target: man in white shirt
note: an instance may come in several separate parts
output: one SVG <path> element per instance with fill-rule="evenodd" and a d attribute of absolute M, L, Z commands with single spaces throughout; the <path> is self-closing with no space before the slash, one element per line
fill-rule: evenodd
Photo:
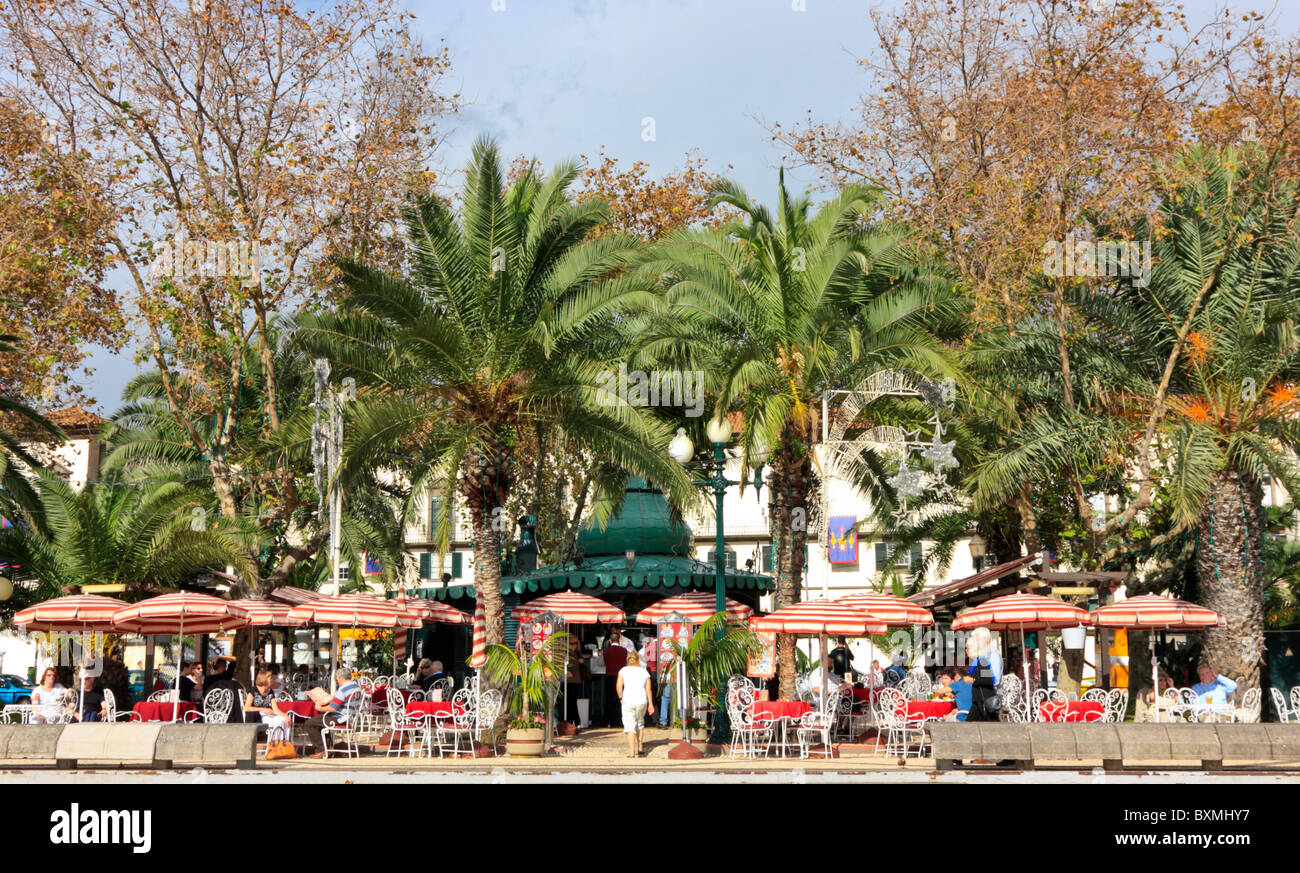
<path fill-rule="evenodd" d="M 621 646 L 629 652 L 637 652 L 637 648 L 633 642 L 622 634 L 616 627 L 611 632 L 610 637 L 606 646 Z"/>
<path fill-rule="evenodd" d="M 822 690 L 822 671 L 819 664 L 808 676 L 811 691 L 816 701 L 820 702 Z M 843 683 L 843 679 L 828 669 L 826 676 L 826 685 L 828 693 L 835 694 Z"/>

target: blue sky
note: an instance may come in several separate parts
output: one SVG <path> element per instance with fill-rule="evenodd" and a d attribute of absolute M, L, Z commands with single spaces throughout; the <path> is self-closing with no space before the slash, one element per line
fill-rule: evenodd
<path fill-rule="evenodd" d="M 856 62 L 872 48 L 868 3 L 849 0 L 457 0 L 407 0 L 429 48 L 445 38 L 452 57 L 451 84 L 469 103 L 451 125 L 440 157 L 448 170 L 465 164 L 473 138 L 484 133 L 496 137 L 507 155 L 526 153 L 549 165 L 564 157 L 595 156 L 602 147 L 625 164 L 644 159 L 656 174 L 681 165 L 688 150 L 697 149 L 715 171 L 727 172 L 761 200 L 770 200 L 781 152 L 769 142 L 763 122 L 799 123 L 810 110 L 818 121 L 848 120 L 867 82 Z M 101 413 L 111 413 L 135 368 L 129 350 L 115 356 L 99 351 L 91 359 L 97 373 L 85 384 Z M 1285 34 L 1300 31 L 1300 7 L 1283 4 L 1275 13 L 1275 24 Z M 1219 4 L 1206 0 L 1186 0 L 1186 11 L 1193 22 Z M 816 183 L 811 173 L 786 174 L 793 188 Z"/>

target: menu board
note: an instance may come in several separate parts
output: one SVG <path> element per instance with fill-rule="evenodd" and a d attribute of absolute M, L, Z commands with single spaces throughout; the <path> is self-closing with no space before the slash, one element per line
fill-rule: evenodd
<path fill-rule="evenodd" d="M 761 648 L 748 658 L 747 675 L 754 678 L 770 678 L 775 675 L 776 655 L 776 633 L 754 632 L 761 643 Z"/>

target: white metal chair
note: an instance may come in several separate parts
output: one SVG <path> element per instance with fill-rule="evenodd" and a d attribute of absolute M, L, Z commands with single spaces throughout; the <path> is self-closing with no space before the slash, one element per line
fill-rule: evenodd
<path fill-rule="evenodd" d="M 1281 691 L 1276 688 L 1271 688 L 1270 692 L 1279 722 L 1289 722 L 1294 720 L 1294 713 L 1288 706 L 1287 702 Z"/>
<path fill-rule="evenodd" d="M 204 694 L 202 710 L 202 720 L 208 724 L 225 724 L 229 722 L 232 715 L 235 703 L 233 691 L 228 688 L 215 688 Z"/>
<path fill-rule="evenodd" d="M 1290 712 L 1294 713 L 1293 720 L 1300 720 L 1300 686 L 1293 686 L 1289 691 Z"/>
<path fill-rule="evenodd" d="M 450 677 L 445 676 L 433 681 L 424 695 L 424 699 L 437 701 L 442 700 L 449 700 L 453 696 L 454 680 Z"/>
<path fill-rule="evenodd" d="M 918 758 L 923 756 L 926 747 L 925 720 L 914 721 L 907 718 L 907 698 L 898 688 L 887 688 L 878 695 L 878 728 L 883 725 L 887 733 L 886 754 L 905 758 L 909 755 L 914 739 Z"/>
<path fill-rule="evenodd" d="M 800 751 L 800 759 L 806 759 L 810 757 L 811 745 L 814 739 L 820 740 L 822 746 L 830 756 L 832 748 L 832 738 L 838 714 L 833 710 L 819 711 L 815 710 L 804 714 L 796 725 L 796 736 Z"/>
<path fill-rule="evenodd" d="M 460 752 L 462 738 L 466 743 L 466 748 L 472 750 L 476 719 L 474 694 L 468 689 L 462 689 L 453 695 L 451 716 L 432 720 L 432 733 L 434 745 L 438 748 L 439 756 L 443 757 L 449 749 L 454 756 Z"/>
<path fill-rule="evenodd" d="M 359 687 L 350 694 L 344 704 L 343 712 L 336 716 L 331 713 L 326 713 L 323 718 L 324 726 L 321 730 L 322 740 L 324 744 L 324 757 L 328 758 L 332 745 L 331 738 L 336 735 L 341 736 L 344 742 L 344 751 L 348 757 L 359 757 L 359 750 L 355 736 L 364 729 L 369 699 Z"/>
<path fill-rule="evenodd" d="M 1251 688 L 1244 693 L 1241 705 L 1234 708 L 1233 721 L 1237 723 L 1258 723 L 1261 718 L 1262 691 L 1258 688 Z"/>
<path fill-rule="evenodd" d="M 767 757 L 774 737 L 774 720 L 756 717 L 751 708 L 756 699 L 752 688 L 736 688 L 727 692 L 727 706 L 732 735 L 732 741 L 729 751 L 734 758 L 738 753 L 745 758 Z"/>
<path fill-rule="evenodd" d="M 1002 701 L 1002 705 L 999 714 L 999 720 L 1006 722 L 1024 723 L 1028 718 L 1029 712 L 1027 704 L 1023 694 L 1023 684 L 1019 677 L 1009 673 L 1002 676 L 997 689 Z"/>
<path fill-rule="evenodd" d="M 490 741 L 493 756 L 497 756 L 497 746 L 495 734 L 496 723 L 504 706 L 504 699 L 501 690 L 491 689 L 478 693 L 471 689 L 463 689 L 469 691 L 470 695 L 475 698 L 473 739 L 476 744 L 482 744 L 485 737 Z"/>
<path fill-rule="evenodd" d="M 154 692 L 147 697 L 147 702 L 172 702 L 175 698 L 176 693 L 175 689 L 168 689 Z"/>
<path fill-rule="evenodd" d="M 386 756 L 390 756 L 395 752 L 400 755 L 404 744 L 413 758 L 420 744 L 419 739 L 425 728 L 425 721 L 420 718 L 413 718 L 407 715 L 402 693 L 390 685 L 386 690 L 387 712 L 389 719 L 389 739 Z"/>
<path fill-rule="evenodd" d="M 924 670 L 917 669 L 909 672 L 899 684 L 898 687 L 909 699 L 916 700 L 928 699 L 932 690 L 932 681 L 929 676 Z"/>
<path fill-rule="evenodd" d="M 131 719 L 131 712 L 119 712 L 117 709 L 115 695 L 110 689 L 103 689 L 104 708 L 103 721 L 114 722 L 121 720 L 128 721 Z"/>

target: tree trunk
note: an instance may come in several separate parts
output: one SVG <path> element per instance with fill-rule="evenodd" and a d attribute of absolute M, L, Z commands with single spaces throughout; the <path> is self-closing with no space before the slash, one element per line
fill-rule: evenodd
<path fill-rule="evenodd" d="M 491 517 L 475 510 L 472 514 L 472 536 L 474 556 L 474 582 L 476 594 L 476 605 L 481 604 L 484 609 L 486 628 L 486 640 L 488 645 L 504 645 L 504 600 L 500 588 L 501 573 L 496 532 L 493 528 Z"/>
<path fill-rule="evenodd" d="M 774 608 L 778 610 L 798 602 L 804 573 L 804 551 L 807 540 L 807 502 L 811 462 L 807 449 L 797 436 L 787 433 L 780 448 L 773 455 L 772 472 L 769 484 L 772 490 L 771 506 L 774 522 L 773 547 L 777 576 L 774 594 Z M 793 700 L 796 695 L 796 656 L 795 637 L 782 633 L 777 639 L 777 657 L 780 700 Z"/>
<path fill-rule="evenodd" d="M 1060 662 L 1060 670 L 1058 676 L 1058 689 L 1068 695 L 1073 693 L 1076 697 L 1080 692 L 1084 666 L 1084 649 L 1072 650 L 1063 647 Z M 1100 676 L 1097 685 L 1103 685 Z"/>
<path fill-rule="evenodd" d="M 1260 665 L 1264 648 L 1263 628 L 1262 493 L 1259 483 L 1247 474 L 1229 469 L 1215 474 L 1211 482 L 1210 496 L 1201 513 L 1196 564 L 1203 605 L 1220 613 L 1226 618 L 1227 628 L 1204 632 L 1202 661 L 1238 683 L 1237 700 L 1248 690 L 1260 686 Z"/>

